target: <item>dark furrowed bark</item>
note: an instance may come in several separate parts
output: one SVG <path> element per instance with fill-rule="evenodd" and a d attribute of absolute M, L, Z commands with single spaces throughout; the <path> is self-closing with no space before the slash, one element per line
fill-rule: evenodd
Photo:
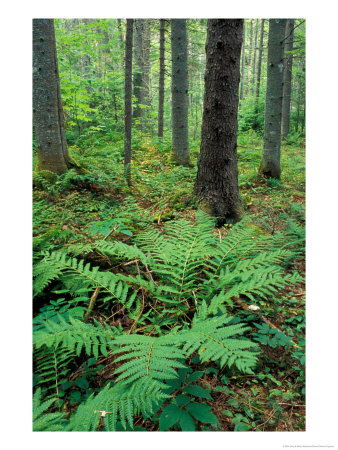
<path fill-rule="evenodd" d="M 241 219 L 242 211 L 238 182 L 237 155 L 237 123 L 238 93 L 240 77 L 240 62 L 243 26 L 243 20 L 212 19 L 208 21 L 206 53 L 205 91 L 204 100 L 201 145 L 198 167 L 198 171 L 194 190 L 200 201 L 200 207 L 208 213 L 218 218 L 218 226 L 227 223 L 233 223 Z"/>

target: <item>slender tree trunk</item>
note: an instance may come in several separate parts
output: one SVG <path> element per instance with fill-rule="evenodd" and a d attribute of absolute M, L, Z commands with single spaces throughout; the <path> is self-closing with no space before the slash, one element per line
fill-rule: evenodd
<path fill-rule="evenodd" d="M 257 50 L 257 45 L 258 29 L 258 25 L 259 19 L 256 19 L 254 20 L 255 24 L 255 36 L 254 40 L 253 57 L 253 62 L 252 79 L 252 83 L 251 87 L 252 91 L 252 95 L 254 95 L 255 91 L 255 82 L 256 70 Z"/>
<path fill-rule="evenodd" d="M 248 72 L 247 75 L 247 83 L 245 95 L 248 96 L 249 92 L 250 92 L 251 76 L 252 70 L 252 65 L 253 45 L 254 25 L 254 19 L 251 19 L 250 35 L 249 52 Z"/>
<path fill-rule="evenodd" d="M 258 99 L 260 92 L 261 72 L 262 59 L 263 51 L 264 28 L 264 25 L 265 19 L 261 19 L 261 28 L 260 41 L 258 59 L 257 75 L 256 86 L 256 103 Z"/>
<path fill-rule="evenodd" d="M 38 165 L 37 170 L 46 170 L 60 174 L 66 172 L 72 165 L 69 157 L 65 134 L 58 67 L 53 19 L 33 19 L 33 120 L 37 145 L 38 161 Z"/>
<path fill-rule="evenodd" d="M 267 83 L 266 94 L 264 132 L 264 142 L 262 159 L 261 160 L 260 171 L 264 176 L 279 179 L 281 174 L 280 161 L 281 129 L 282 106 L 283 92 L 283 73 L 284 51 L 284 43 L 286 19 L 269 19 L 268 59 Z"/>
<path fill-rule="evenodd" d="M 150 73 L 151 69 L 150 60 L 150 19 L 144 19 L 143 36 L 143 78 L 142 83 L 144 91 L 144 105 L 150 106 Z"/>
<path fill-rule="evenodd" d="M 240 100 L 243 100 L 244 96 L 245 82 L 245 18 L 243 21 L 243 36 L 242 41 L 241 60 L 241 75 L 240 94 Z"/>
<path fill-rule="evenodd" d="M 160 18 L 160 61 L 159 84 L 159 97 L 158 120 L 158 137 L 161 138 L 163 137 L 164 109 L 164 92 L 165 62 L 165 20 Z"/>
<path fill-rule="evenodd" d="M 206 49 L 206 60 L 205 87 L 200 155 L 198 162 L 198 171 L 194 190 L 200 201 L 200 208 L 218 219 L 218 225 L 237 222 L 241 217 L 242 211 L 238 182 L 237 153 L 237 127 L 238 93 L 240 77 L 240 62 L 243 31 L 243 20 L 217 19 L 209 19 L 208 23 Z"/>
<path fill-rule="evenodd" d="M 286 139 L 289 133 L 290 129 L 290 118 L 291 96 L 292 69 L 292 54 L 289 53 L 293 51 L 293 40 L 294 34 L 293 30 L 294 26 L 294 19 L 288 19 L 286 23 L 285 42 L 285 57 L 284 66 L 283 95 L 282 118 L 282 140 Z"/>
<path fill-rule="evenodd" d="M 134 96 L 135 94 L 137 104 L 133 115 L 135 119 L 140 118 L 141 120 L 144 116 L 144 109 L 140 106 L 145 104 L 144 103 L 143 74 L 143 35 L 144 19 L 134 19 L 135 28 L 134 51 L 135 62 L 134 79 Z M 142 126 L 142 121 L 139 125 Z"/>
<path fill-rule="evenodd" d="M 191 165 L 190 161 L 188 135 L 188 81 L 187 58 L 187 46 L 186 23 L 186 19 L 171 19 L 171 37 L 172 59 L 172 138 L 173 158 L 177 164 L 188 166 Z"/>
<path fill-rule="evenodd" d="M 125 57 L 125 130 L 124 153 L 124 162 L 125 174 L 127 183 L 130 187 L 131 183 L 131 144 L 132 122 L 132 58 L 133 36 L 133 19 L 127 19 L 126 32 Z"/>

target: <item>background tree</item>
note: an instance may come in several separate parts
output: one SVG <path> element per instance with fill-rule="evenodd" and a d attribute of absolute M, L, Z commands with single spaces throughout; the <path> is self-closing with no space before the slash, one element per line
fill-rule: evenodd
<path fill-rule="evenodd" d="M 143 42 L 144 34 L 144 19 L 135 19 L 134 22 L 135 33 L 134 38 L 134 57 L 135 61 L 134 80 L 133 86 L 134 90 L 134 94 L 136 98 L 136 104 L 133 115 L 135 119 L 139 118 L 143 118 L 144 114 L 144 108 L 143 110 L 144 100 L 144 85 L 143 81 L 144 65 L 143 54 L 144 46 Z"/>
<path fill-rule="evenodd" d="M 265 19 L 261 19 L 260 41 L 259 47 L 258 60 L 257 71 L 256 86 L 256 90 L 255 97 L 256 103 L 260 93 L 261 71 L 262 61 L 263 49 L 264 29 L 264 25 Z"/>
<path fill-rule="evenodd" d="M 163 138 L 163 124 L 164 102 L 164 92 L 165 84 L 164 86 L 165 72 L 165 20 L 160 18 L 160 54 L 159 61 L 160 59 L 159 78 L 159 96 L 158 105 L 159 103 L 158 112 L 158 137 Z"/>
<path fill-rule="evenodd" d="M 247 75 L 247 82 L 245 95 L 248 96 L 250 91 L 251 80 L 252 70 L 253 55 L 254 45 L 254 19 L 251 19 L 250 24 L 250 31 L 249 52 L 249 57 Z"/>
<path fill-rule="evenodd" d="M 245 78 L 245 29 L 246 31 L 245 23 L 245 19 L 243 22 L 243 38 L 242 42 L 241 59 L 241 74 L 240 93 L 240 100 L 243 100 L 244 96 Z"/>
<path fill-rule="evenodd" d="M 282 102 L 283 96 L 283 77 L 284 55 L 284 44 L 286 19 L 269 19 L 268 61 L 266 99 L 265 108 L 264 137 L 263 152 L 260 167 L 260 171 L 264 176 L 279 179 L 281 174 L 280 159 L 281 133 Z"/>
<path fill-rule="evenodd" d="M 69 157 L 64 127 L 64 122 L 61 98 L 55 38 L 53 19 L 33 19 L 33 119 L 38 158 L 38 165 L 37 170 L 46 170 L 60 174 L 65 173 L 72 164 Z"/>
<path fill-rule="evenodd" d="M 133 36 L 133 19 L 127 19 L 126 31 L 125 58 L 125 124 L 124 147 L 124 162 L 125 174 L 128 185 L 131 185 L 131 145 L 132 123 L 132 58 Z"/>
<path fill-rule="evenodd" d="M 294 26 L 294 19 L 288 19 L 286 23 L 285 40 L 285 58 L 284 67 L 283 90 L 282 119 L 282 139 L 286 139 L 289 133 L 290 127 L 290 119 L 291 97 L 292 66 L 292 58 L 293 42 L 294 34 L 293 30 Z"/>
<path fill-rule="evenodd" d="M 187 58 L 187 44 L 186 19 L 171 19 L 171 37 L 172 59 L 172 140 L 173 158 L 178 165 L 190 166 L 189 144 L 188 135 L 188 81 Z"/>
<path fill-rule="evenodd" d="M 210 214 L 218 218 L 218 224 L 233 223 L 239 220 L 241 216 L 241 203 L 238 184 L 237 153 L 237 124 L 238 92 L 240 77 L 240 62 L 243 26 L 243 20 L 212 19 L 208 21 L 206 52 L 205 92 L 204 99 L 201 148 L 198 163 L 198 171 L 194 190 L 201 203 L 201 208 Z"/>

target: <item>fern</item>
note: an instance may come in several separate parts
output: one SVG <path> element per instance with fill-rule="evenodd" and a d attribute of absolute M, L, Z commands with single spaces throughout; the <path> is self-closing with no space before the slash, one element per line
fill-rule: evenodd
<path fill-rule="evenodd" d="M 42 396 L 40 387 L 38 388 L 35 393 L 33 397 L 33 431 L 65 431 L 65 418 L 64 414 L 58 412 L 56 413 L 45 413 L 56 400 L 52 399 L 45 401 L 41 403 Z"/>
<path fill-rule="evenodd" d="M 135 382 L 131 387 L 124 384 L 118 384 L 113 387 L 107 385 L 100 393 L 95 396 L 93 394 L 88 398 L 86 402 L 80 405 L 75 414 L 71 416 L 69 424 L 67 428 L 68 431 L 96 431 L 100 423 L 100 418 L 103 417 L 104 431 L 115 431 L 118 419 L 125 429 L 128 423 L 131 428 L 133 428 L 133 417 L 141 413 L 146 416 L 156 411 L 158 408 L 168 396 L 163 392 L 154 384 L 142 380 L 141 382 Z"/>
<path fill-rule="evenodd" d="M 177 343 L 177 338 L 169 334 L 161 337 L 152 337 L 134 334 L 136 335 L 123 336 L 119 337 L 115 340 L 115 345 L 120 346 L 119 352 L 123 353 L 114 362 L 126 361 L 114 372 L 121 375 L 116 380 L 131 383 L 141 378 L 156 381 L 159 386 L 165 387 L 161 380 L 173 379 L 177 378 L 177 374 L 176 369 L 186 367 L 179 361 L 184 357 L 184 353 L 174 345 Z"/>
<path fill-rule="evenodd" d="M 230 368 L 234 363 L 238 369 L 243 372 L 253 374 L 252 370 L 257 361 L 257 350 L 258 348 L 256 344 L 247 339 L 239 339 L 237 338 L 250 329 L 242 324 L 229 325 L 232 318 L 225 315 L 218 316 L 204 320 L 205 314 L 202 313 L 201 316 L 197 315 L 190 330 L 179 333 L 177 338 L 184 343 L 183 350 L 186 357 L 197 351 L 199 355 L 202 363 L 210 360 L 219 362 L 222 368 L 226 363 Z"/>

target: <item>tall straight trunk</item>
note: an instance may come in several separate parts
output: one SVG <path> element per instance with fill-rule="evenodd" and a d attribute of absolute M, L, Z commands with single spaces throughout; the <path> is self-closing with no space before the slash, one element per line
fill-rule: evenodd
<path fill-rule="evenodd" d="M 252 95 L 254 95 L 255 91 L 255 82 L 256 70 L 257 50 L 257 45 L 258 29 L 258 25 L 259 19 L 255 19 L 255 36 L 254 40 L 253 57 L 253 62 L 252 79 L 252 83 L 251 87 L 252 91 Z"/>
<path fill-rule="evenodd" d="M 158 120 L 158 137 L 161 138 L 163 137 L 164 109 L 164 91 L 165 61 L 165 20 L 160 18 L 160 61 L 159 84 L 159 97 Z"/>
<path fill-rule="evenodd" d="M 293 47 L 294 31 L 293 33 L 294 25 L 294 19 L 288 19 L 286 23 L 285 42 L 285 62 L 284 66 L 283 95 L 282 118 L 282 139 L 286 139 L 289 133 L 290 129 L 290 120 L 291 98 L 291 92 L 292 70 L 292 53 Z"/>
<path fill-rule="evenodd" d="M 124 164 L 126 180 L 129 186 L 131 185 L 131 144 L 132 122 L 132 59 L 133 37 L 133 19 L 127 19 L 126 30 L 125 57 L 125 128 L 124 151 Z"/>
<path fill-rule="evenodd" d="M 243 19 L 209 19 L 207 32 L 205 86 L 200 155 L 198 162 L 198 171 L 194 190 L 200 201 L 200 208 L 218 219 L 218 225 L 237 222 L 241 217 L 242 211 L 238 182 L 237 153 L 237 115 L 239 95 L 238 95 L 240 76 L 240 64 L 243 24 Z"/>
<path fill-rule="evenodd" d="M 260 92 L 261 72 L 262 59 L 263 51 L 264 28 L 264 25 L 265 19 L 261 19 L 261 25 L 260 42 L 259 46 L 258 63 L 257 71 L 256 88 L 256 103 L 258 99 Z"/>
<path fill-rule="evenodd" d="M 134 49 L 135 64 L 134 77 L 134 94 L 136 98 L 136 107 L 133 114 L 134 118 L 143 118 L 144 114 L 144 110 L 142 107 L 144 104 L 143 74 L 143 35 L 144 19 L 134 19 L 135 28 Z"/>
<path fill-rule="evenodd" d="M 263 153 L 260 166 L 260 171 L 264 176 L 279 179 L 281 174 L 280 159 L 281 131 L 282 104 L 283 94 L 283 74 L 284 52 L 284 44 L 286 19 L 269 19 L 268 59 L 267 82 L 265 109 L 264 138 Z"/>
<path fill-rule="evenodd" d="M 247 74 L 247 83 L 245 95 L 247 96 L 249 94 L 250 90 L 251 79 L 252 67 L 253 46 L 254 24 L 254 19 L 251 19 L 250 34 L 249 53 L 248 71 Z"/>
<path fill-rule="evenodd" d="M 240 94 L 240 100 L 243 100 L 244 96 L 245 80 L 245 18 L 243 21 L 243 37 L 242 41 L 241 60 L 241 75 Z"/>
<path fill-rule="evenodd" d="M 65 173 L 72 164 L 69 157 L 65 134 L 58 67 L 53 19 L 33 19 L 33 121 L 37 146 L 38 160 L 38 165 L 37 170 L 47 170 L 60 174 Z"/>
<path fill-rule="evenodd" d="M 143 76 L 142 83 L 144 91 L 144 105 L 150 106 L 150 72 L 151 68 L 150 61 L 150 19 L 144 19 L 143 36 Z"/>
<path fill-rule="evenodd" d="M 187 58 L 187 44 L 186 23 L 186 19 L 171 19 L 171 37 L 172 59 L 172 140 L 173 158 L 177 164 L 187 166 L 191 165 L 190 161 L 188 135 L 188 81 Z"/>

